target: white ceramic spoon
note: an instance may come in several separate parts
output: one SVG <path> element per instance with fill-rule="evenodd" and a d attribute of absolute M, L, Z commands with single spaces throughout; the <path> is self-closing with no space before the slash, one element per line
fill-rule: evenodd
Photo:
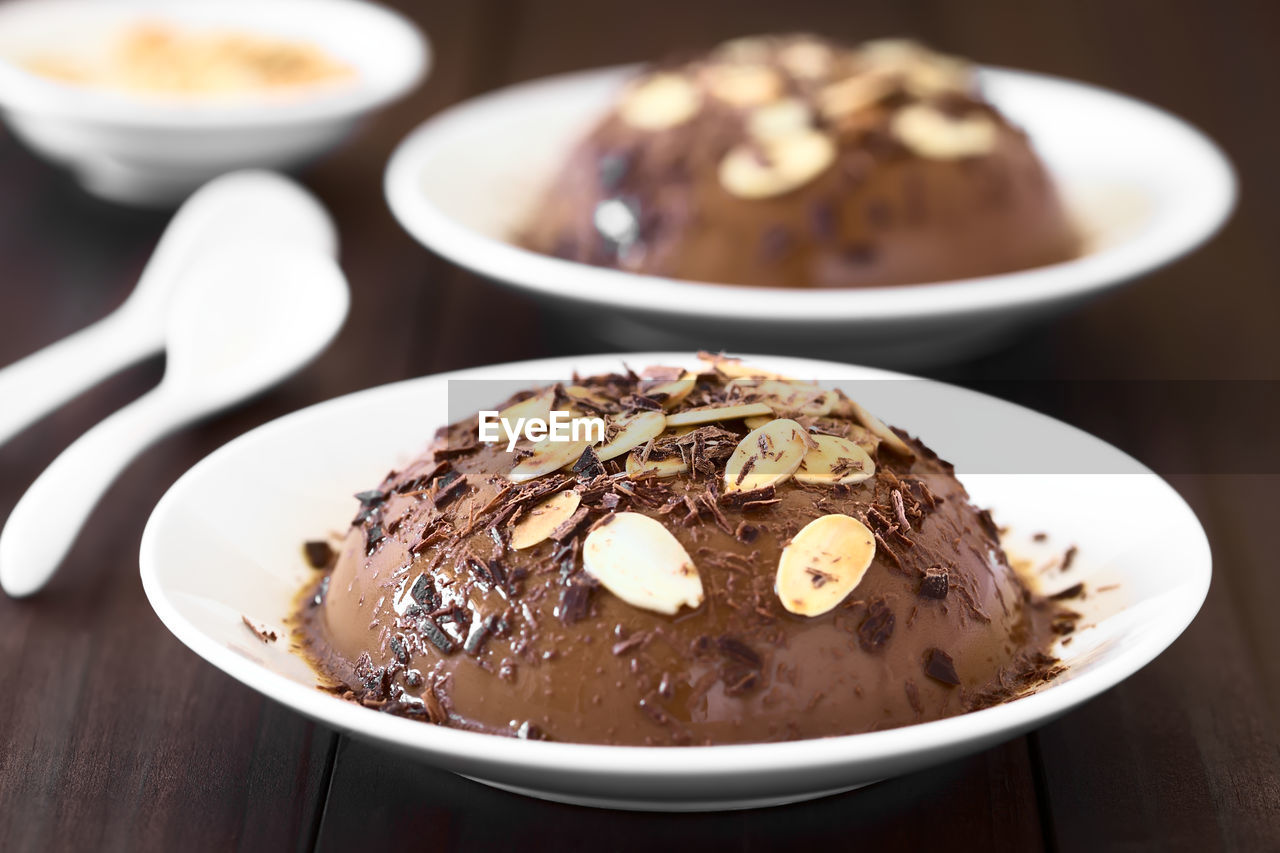
<path fill-rule="evenodd" d="M 174 293 L 174 286 L 191 259 L 209 246 L 217 246 L 245 239 L 260 239 L 304 248 L 333 257 L 337 249 L 336 229 L 324 208 L 303 187 L 276 173 L 244 170 L 217 178 L 196 191 L 173 217 L 130 296 L 113 314 L 0 371 L 0 444 L 58 406 L 120 369 L 160 350 L 164 341 L 165 312 Z"/>
<path fill-rule="evenodd" d="M 181 426 L 254 395 L 285 379 L 325 349 L 344 321 L 350 300 L 346 281 L 336 263 L 326 254 L 270 243 L 244 242 L 224 247 L 182 273 L 165 326 L 167 357 L 165 375 L 158 387 L 90 429 L 53 461 L 18 502 L 0 535 L 0 584 L 10 596 L 23 597 L 39 590 L 58 567 L 99 498 L 133 458 L 153 442 Z"/>

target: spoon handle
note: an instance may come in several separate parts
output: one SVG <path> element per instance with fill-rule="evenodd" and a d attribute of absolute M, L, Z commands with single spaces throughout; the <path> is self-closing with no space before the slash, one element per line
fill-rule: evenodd
<path fill-rule="evenodd" d="M 37 479 L 18 502 L 0 534 L 0 585 L 12 597 L 23 597 L 37 592 L 51 577 L 71 547 L 87 517 L 123 469 L 149 445 L 190 418 L 187 412 L 162 385 L 100 422 L 63 451 Z"/>
<path fill-rule="evenodd" d="M 0 445 L 55 408 L 123 368 L 161 349 L 163 342 L 154 324 L 139 323 L 128 311 L 119 310 L 105 318 L 15 363 L 0 369 Z"/>

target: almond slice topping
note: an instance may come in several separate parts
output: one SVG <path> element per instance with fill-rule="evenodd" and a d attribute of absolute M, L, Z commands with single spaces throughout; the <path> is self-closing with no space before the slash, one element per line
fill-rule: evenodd
<path fill-rule="evenodd" d="M 548 438 L 532 444 L 528 449 L 529 455 L 521 459 L 506 476 L 512 483 L 523 483 L 551 473 L 576 461 L 592 443 L 584 441 L 561 441 Z"/>
<path fill-rule="evenodd" d="M 729 387 L 741 389 L 744 399 L 767 403 L 777 414 L 797 414 L 818 417 L 823 417 L 830 413 L 836 400 L 836 394 L 815 384 L 786 380 L 761 380 L 737 379 L 729 382 Z"/>
<path fill-rule="evenodd" d="M 736 107 L 749 107 L 772 102 L 782 95 L 783 80 L 776 70 L 762 64 L 733 62 L 709 66 L 703 73 L 707 88 L 714 97 Z"/>
<path fill-rule="evenodd" d="M 662 523 L 640 513 L 622 512 L 610 516 L 608 521 L 594 528 L 585 538 L 582 548 L 583 567 L 614 595 L 633 606 L 674 616 L 682 606 L 697 607 L 703 602 L 703 589 L 698 570 L 682 545 Z"/>
<path fill-rule="evenodd" d="M 775 591 L 785 609 L 794 614 L 809 617 L 817 616 L 832 610 L 854 590 L 863 578 L 875 555 L 876 547 L 873 533 L 857 519 L 841 514 L 829 514 L 814 520 L 801 529 L 784 549 L 780 558 L 775 583 Z"/>
<path fill-rule="evenodd" d="M 803 427 L 793 420 L 783 418 L 773 420 L 747 434 L 738 445 L 727 462 L 724 476 L 725 492 L 752 491 L 783 482 L 797 470 L 811 446 L 811 441 Z"/>
<path fill-rule="evenodd" d="M 848 439 L 826 434 L 817 434 L 809 436 L 814 445 L 808 452 L 793 476 L 798 482 L 822 485 L 853 484 L 865 481 L 875 475 L 875 463 L 866 451 L 856 443 Z"/>
<path fill-rule="evenodd" d="M 777 56 L 778 61 L 791 75 L 803 80 L 814 80 L 828 76 L 835 64 L 835 55 L 829 47 L 816 41 L 802 40 L 787 45 L 779 50 Z"/>
<path fill-rule="evenodd" d="M 672 427 L 703 424 L 761 415 L 773 415 L 772 409 L 764 403 L 747 403 L 727 405 L 698 407 L 666 415 L 666 425 Z"/>
<path fill-rule="evenodd" d="M 960 118 L 953 118 L 932 107 L 921 104 L 912 104 L 901 109 L 893 116 L 891 128 L 893 135 L 915 154 L 930 159 L 947 160 L 981 156 L 990 153 L 996 146 L 998 130 L 994 121 L 986 115 L 976 114 Z"/>
<path fill-rule="evenodd" d="M 910 458 L 914 458 L 915 454 L 911 447 L 907 444 L 881 420 L 851 399 L 845 398 L 844 402 L 854 417 L 889 449 L 898 454 Z"/>
<path fill-rule="evenodd" d="M 641 452 L 637 450 L 632 452 L 626 459 L 626 475 L 630 478 L 634 479 L 647 474 L 662 478 L 673 476 L 687 472 L 689 468 L 687 461 L 678 453 L 660 458 L 651 454 L 647 460 L 641 461 Z"/>
<path fill-rule="evenodd" d="M 663 407 L 668 409 L 680 404 L 693 390 L 696 383 L 696 376 L 686 373 L 682 378 L 654 383 L 641 383 L 640 392 L 646 396 L 665 395 L 662 401 Z"/>
<path fill-rule="evenodd" d="M 827 118 L 832 120 L 860 112 L 875 105 L 895 90 L 894 78 L 887 74 L 871 71 L 857 74 L 827 85 L 819 92 L 818 97 L 821 112 Z"/>
<path fill-rule="evenodd" d="M 581 497 L 576 491 L 568 490 L 556 494 L 538 504 L 513 526 L 509 545 L 516 551 L 531 547 L 547 539 L 556 529 L 576 512 L 581 502 Z"/>
<path fill-rule="evenodd" d="M 807 129 L 793 133 L 738 146 L 729 151 L 720 164 L 718 174 L 721 185 L 727 192 L 739 198 L 751 200 L 779 196 L 804 186 L 828 169 L 835 160 L 836 146 L 831 137 L 822 132 Z"/>
<path fill-rule="evenodd" d="M 683 75 L 669 72 L 660 72 L 633 83 L 623 96 L 618 108 L 620 117 L 628 124 L 641 130 L 654 131 L 664 130 L 682 124 L 694 116 L 701 109 L 702 97 L 696 86 Z"/>
<path fill-rule="evenodd" d="M 785 98 L 758 108 L 752 111 L 747 118 L 747 129 L 749 134 L 757 139 L 763 140 L 781 137 L 806 130 L 813 126 L 813 113 L 806 102 L 798 98 Z"/>
<path fill-rule="evenodd" d="M 596 448 L 596 454 L 601 461 L 612 459 L 640 446 L 661 434 L 665 430 L 667 418 L 662 412 L 642 411 L 636 413 L 614 417 L 610 421 L 610 426 L 617 429 L 612 439 Z"/>
<path fill-rule="evenodd" d="M 545 421 L 549 419 L 555 396 L 555 387 L 547 387 L 534 395 L 511 405 L 499 412 L 499 429 L 504 441 L 508 441 L 512 437 L 506 428 L 505 423 L 517 423 L 521 419 L 527 420 L 536 418 Z"/>

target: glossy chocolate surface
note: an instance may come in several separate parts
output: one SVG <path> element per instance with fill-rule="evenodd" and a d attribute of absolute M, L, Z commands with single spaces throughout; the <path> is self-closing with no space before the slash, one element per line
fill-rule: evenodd
<path fill-rule="evenodd" d="M 748 429 L 739 421 L 706 425 L 685 436 L 694 472 L 661 479 L 625 476 L 622 456 L 580 476 L 562 471 L 516 486 L 505 478 L 516 458 L 500 445 L 476 445 L 474 418 L 439 434 L 427 454 L 359 497 L 359 511 L 333 565 L 300 611 L 297 634 L 307 654 L 338 691 L 372 706 L 453 726 L 520 736 L 612 744 L 698 744 L 766 741 L 860 732 L 944 717 L 1006 699 L 1053 674 L 1051 607 L 1032 598 L 1006 561 L 989 515 L 974 508 L 950 467 L 912 438 L 910 458 L 878 443 L 875 477 L 853 486 L 805 485 L 793 479 L 746 497 L 723 494 L 724 458 Z M 581 539 L 602 518 L 625 510 L 657 518 L 674 534 L 698 568 L 706 596 L 700 606 L 669 616 L 628 605 L 582 569 Z M 876 535 L 876 555 L 864 578 L 837 608 L 814 618 L 786 611 L 773 589 L 781 549 L 808 521 L 834 512 L 858 518 Z M 568 488 L 581 493 L 581 508 L 554 536 L 522 551 L 509 548 L 511 524 L 547 496 Z M 796 416 L 812 431 L 843 433 L 873 446 L 878 442 L 851 418 L 842 399 L 827 418 Z M 694 393 L 667 414 L 744 393 L 714 375 L 703 375 Z M 615 376 L 585 383 L 607 399 L 637 403 L 635 377 Z"/>

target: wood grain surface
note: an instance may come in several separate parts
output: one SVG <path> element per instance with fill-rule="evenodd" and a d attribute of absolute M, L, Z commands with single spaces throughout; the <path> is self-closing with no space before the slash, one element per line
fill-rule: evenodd
<path fill-rule="evenodd" d="M 1272 850 L 1280 848 L 1280 595 L 1275 544 L 1280 361 L 1280 169 L 1276 167 L 1280 117 L 1267 90 L 1280 80 L 1280 5 L 1203 0 L 894 2 L 600 2 L 596 0 L 400 4 L 430 33 L 437 57 L 426 85 L 370 122 L 348 146 L 302 173 L 340 223 L 343 264 L 355 291 L 351 319 L 331 350 L 293 381 L 250 405 L 160 443 L 126 471 L 90 522 L 61 572 L 44 593 L 27 602 L 0 601 L 0 850 L 430 849 L 435 850 L 721 850 L 814 849 L 1135 850 Z M 978 755 L 849 794 L 774 810 L 683 816 L 630 814 L 547 804 L 497 791 L 396 757 L 309 723 L 204 664 L 164 630 L 142 596 L 136 558 L 142 527 L 158 496 L 192 463 L 240 433 L 301 406 L 384 382 L 466 366 L 583 351 L 588 346 L 531 301 L 465 273 L 416 245 L 394 222 L 381 195 L 382 169 L 393 146 L 412 126 L 451 103 L 505 84 L 550 73 L 644 58 L 741 34 L 806 28 L 852 39 L 906 33 L 985 62 L 1041 70 L 1111 87 L 1160 104 L 1205 129 L 1230 152 L 1242 183 L 1241 205 L 1225 232 L 1196 254 L 1030 333 L 996 354 L 930 371 L 950 381 L 995 388 L 1097 433 L 1165 472 L 1203 520 L 1213 545 L 1216 577 L 1201 615 L 1168 652 L 1125 683 L 1037 732 Z M 162 214 L 119 209 L 93 200 L 3 132 L 0 136 L 0 366 L 107 314 L 132 287 L 167 218 Z M 0 518 L 59 451 L 90 425 L 155 384 L 162 368 L 158 358 L 115 377 L 0 448 Z M 1176 405 L 1100 405 L 1090 382 L 1140 380 Z M 1201 406 L 1225 382 L 1231 392 Z"/>

